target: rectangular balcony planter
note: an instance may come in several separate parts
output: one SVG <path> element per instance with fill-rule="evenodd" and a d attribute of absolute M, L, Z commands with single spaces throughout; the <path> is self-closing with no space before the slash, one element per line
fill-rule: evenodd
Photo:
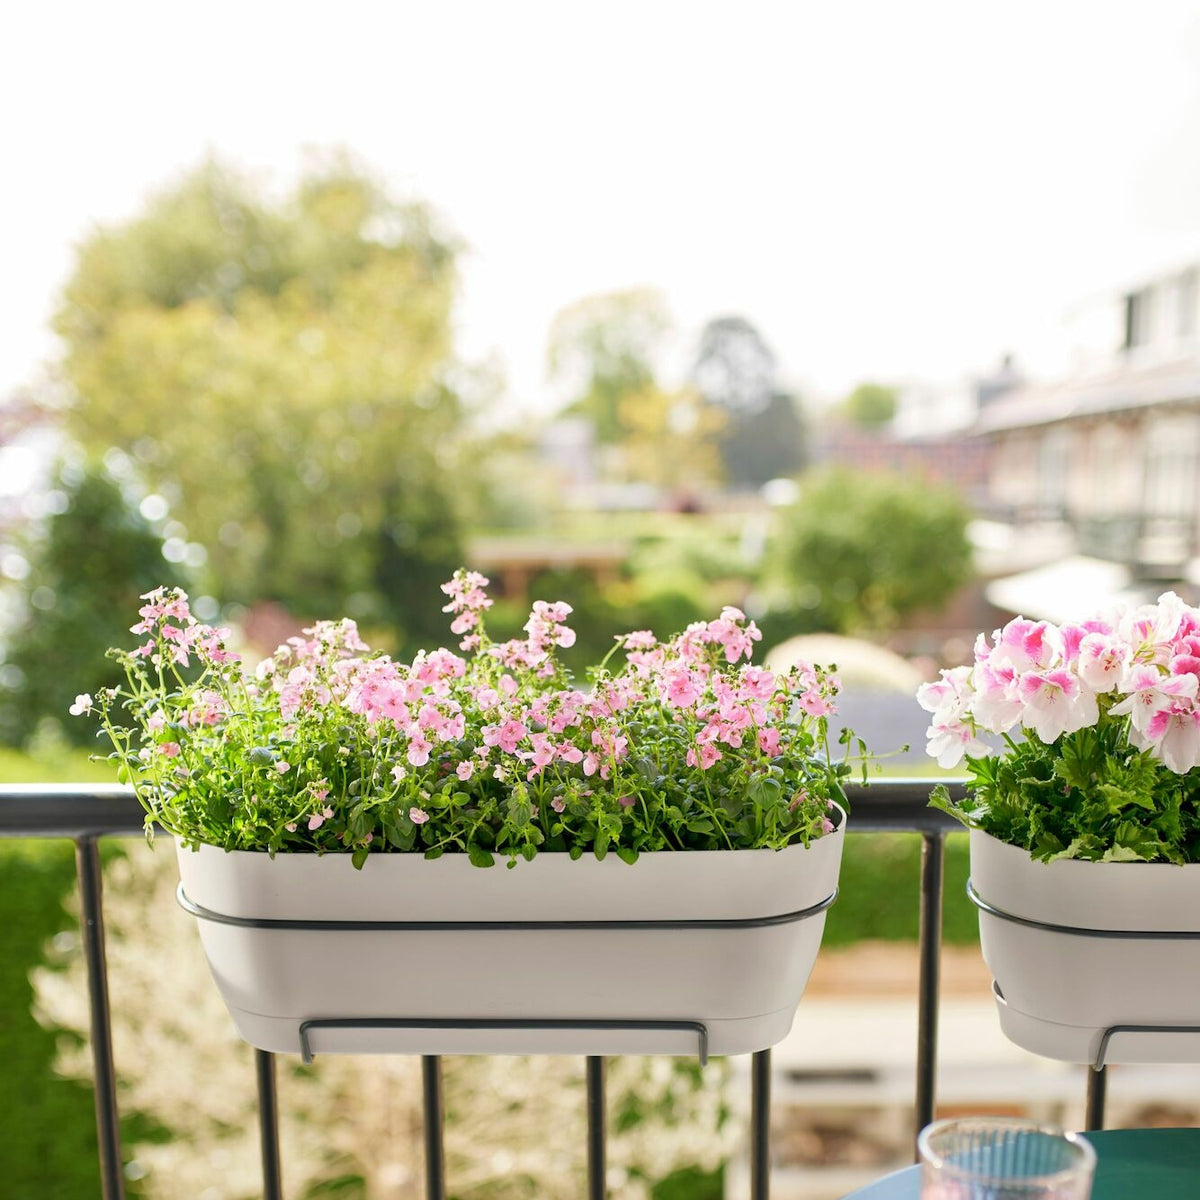
<path fill-rule="evenodd" d="M 781 850 L 675 851 L 643 854 L 632 867 L 616 858 L 541 853 L 532 861 L 480 870 L 459 854 L 428 860 L 414 854 L 375 854 L 356 872 L 348 855 L 279 854 L 179 848 L 180 902 L 197 916 L 207 961 L 242 1038 L 263 1050 L 296 1053 L 587 1053 L 737 1054 L 764 1049 L 786 1036 L 818 951 L 827 907 L 835 900 L 846 816 L 839 811 L 838 829 L 811 843 Z"/>
<path fill-rule="evenodd" d="M 1034 861 L 1027 852 L 974 829 L 970 833 L 971 877 L 968 890 L 979 911 L 981 946 L 992 975 L 1002 1030 L 1011 1041 L 1033 1052 L 1062 1061 L 1091 1064 L 1200 1061 L 1200 865 L 1147 864 L 1138 862 Z"/>

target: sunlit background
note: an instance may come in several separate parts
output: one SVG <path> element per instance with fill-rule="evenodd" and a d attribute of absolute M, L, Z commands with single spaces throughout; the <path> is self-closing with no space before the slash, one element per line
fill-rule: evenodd
<path fill-rule="evenodd" d="M 202 618 L 232 624 L 248 648 L 265 652 L 313 618 L 354 615 L 374 644 L 401 655 L 447 640 L 438 586 L 461 563 L 492 577 L 498 634 L 516 630 L 536 597 L 573 604 L 578 670 L 633 627 L 668 633 L 734 602 L 756 619 L 775 663 L 796 655 L 838 662 L 846 684 L 843 714 L 896 771 L 925 771 L 916 684 L 969 656 L 972 637 L 1017 613 L 1060 620 L 1085 603 L 1197 592 L 1197 467 L 1200 462 L 1200 13 L 1193 2 L 1141 4 L 781 4 L 34 4 L 0 18 L 4 180 L 0 224 L 0 779 L 104 779 L 66 706 L 108 680 L 103 648 L 125 639 L 132 599 L 158 582 L 183 584 Z M 95 1194 L 90 1105 L 53 1031 L 85 1028 L 60 983 L 74 969 L 72 924 L 59 910 L 72 870 L 56 849 L 0 846 L 0 925 L 12 939 L 0 977 L 0 1057 L 26 1056 L 35 1091 L 0 1104 L 26 1116 L 3 1165 L 26 1193 L 50 1178 L 61 1200 Z M 363 1063 L 296 1105 L 292 1176 L 313 1195 L 416 1196 L 413 1080 Z M 737 1121 L 680 1073 L 654 1066 L 629 1074 L 627 1141 L 615 1149 L 614 1195 L 700 1200 L 739 1196 Z M 248 1151 L 233 1116 L 193 1128 L 187 1106 L 166 1099 L 135 1043 L 167 1000 L 137 1010 L 124 1049 L 134 1193 L 194 1200 L 238 1195 Z M 580 1184 L 556 1142 L 531 1158 L 532 1103 L 572 1084 L 557 1068 L 517 1088 L 511 1137 L 460 1150 L 466 1197 L 571 1196 Z M 866 934 L 906 944 L 914 923 L 891 902 L 914 865 L 912 845 L 893 839 L 852 851 L 863 907 L 834 910 L 827 942 L 861 948 Z M 884 1121 L 845 1152 L 841 1129 L 797 1117 L 780 1153 L 871 1177 L 897 1153 Z M 134 871 L 112 885 L 130 934 L 129 979 L 152 978 L 174 935 L 148 917 L 152 886 Z M 360 1134 L 320 1141 L 321 1104 L 331 1104 Z M 393 1096 L 394 1108 L 365 1122 L 355 1092 Z M 476 1098 L 499 1086 L 464 1067 L 460 1086 Z M 949 914 L 948 939 L 971 941 L 969 917 Z"/>

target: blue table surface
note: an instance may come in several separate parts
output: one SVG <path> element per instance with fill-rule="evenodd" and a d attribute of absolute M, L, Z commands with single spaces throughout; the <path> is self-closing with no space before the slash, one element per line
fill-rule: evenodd
<path fill-rule="evenodd" d="M 1196 1200 L 1200 1195 L 1200 1129 L 1168 1129 L 1111 1130 L 1085 1134 L 1096 1150 L 1098 1162 L 1091 1200 Z M 920 1200 L 920 1167 L 913 1166 L 894 1173 L 847 1196 L 843 1200 Z"/>

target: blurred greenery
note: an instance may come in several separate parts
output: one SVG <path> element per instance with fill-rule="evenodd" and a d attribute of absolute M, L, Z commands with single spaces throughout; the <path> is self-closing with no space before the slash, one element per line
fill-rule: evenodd
<path fill-rule="evenodd" d="M 120 485 L 104 468 L 68 466 L 58 482 L 65 507 L 48 521 L 43 533 L 26 548 L 31 570 L 22 585 L 24 617 L 10 633 L 6 656 L 7 686 L 0 690 L 0 742 L 21 745 L 37 735 L 43 738 L 61 737 L 77 743 L 95 743 L 94 725 L 72 719 L 66 711 L 76 695 L 119 683 L 122 671 L 103 657 L 108 646 L 129 643 L 128 627 L 136 618 L 140 595 L 160 583 L 171 585 L 181 582 L 176 570 L 162 557 L 163 540 L 123 495 Z"/>
<path fill-rule="evenodd" d="M 400 644 L 414 646 L 442 632 L 434 596 L 460 560 L 458 501 L 451 484 L 459 465 L 462 404 L 453 384 L 451 308 L 456 286 L 455 247 L 421 207 L 393 203 L 375 181 L 340 157 L 306 174 L 292 195 L 276 202 L 219 163 L 207 162 L 126 224 L 102 229 L 83 242 L 55 324 L 66 348 L 62 370 L 71 392 L 66 430 L 90 450 L 123 450 L 146 485 L 168 499 L 179 536 L 187 538 L 206 585 L 225 602 L 277 601 L 306 618 L 342 613 L 395 626 Z"/>
<path fill-rule="evenodd" d="M 897 407 L 897 396 L 894 388 L 876 383 L 866 382 L 857 386 L 840 406 L 840 411 L 853 422 L 866 428 L 880 428 L 890 423 L 894 418 Z"/>
<path fill-rule="evenodd" d="M 601 470 L 611 481 L 649 484 L 671 493 L 676 503 L 692 503 L 692 489 L 713 483 L 722 475 L 718 439 L 726 417 L 694 388 L 665 389 L 659 381 L 657 367 L 672 320 L 661 295 L 649 288 L 588 296 L 558 312 L 550 329 L 547 358 L 551 379 L 567 398 L 564 415 L 585 417 L 603 451 Z"/>
<path fill-rule="evenodd" d="M 772 550 L 773 567 L 784 598 L 773 607 L 793 615 L 810 628 L 844 633 L 889 630 L 911 611 L 940 608 L 972 574 L 972 554 L 966 531 L 970 512 L 956 490 L 920 477 L 831 467 L 803 475 L 798 501 L 779 514 L 779 525 Z"/>
<path fill-rule="evenodd" d="M 821 947 L 830 949 L 873 938 L 891 941 L 916 941 L 918 934 L 921 838 L 917 833 L 851 835 L 846 838 L 837 900 L 828 915 Z M 969 874 L 967 835 L 954 833 L 946 838 L 943 919 L 943 941 L 948 944 L 969 945 L 978 943 L 977 913 L 966 897 L 966 882 Z"/>

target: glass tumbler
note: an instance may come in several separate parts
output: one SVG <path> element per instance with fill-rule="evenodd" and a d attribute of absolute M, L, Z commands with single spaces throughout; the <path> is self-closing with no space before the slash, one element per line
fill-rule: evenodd
<path fill-rule="evenodd" d="M 920 1132 L 918 1145 L 921 1167 L 921 1200 L 1088 1200 L 1096 1161 L 1095 1150 L 1083 1136 L 1022 1119 L 971 1117 L 935 1121 Z"/>

